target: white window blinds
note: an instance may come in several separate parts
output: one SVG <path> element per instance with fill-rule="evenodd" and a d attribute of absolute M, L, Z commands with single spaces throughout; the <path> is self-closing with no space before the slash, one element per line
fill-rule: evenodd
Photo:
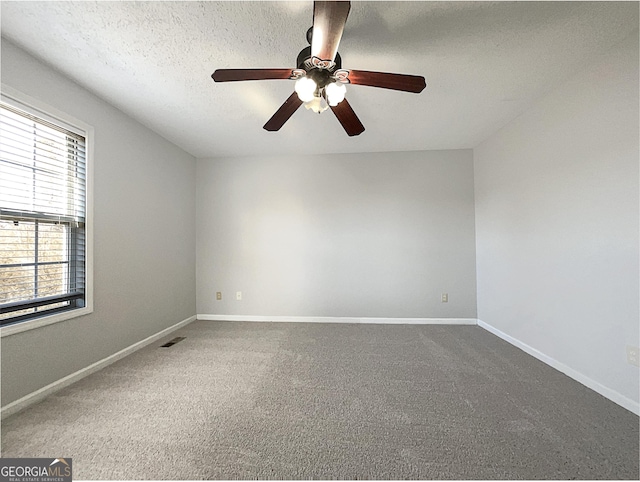
<path fill-rule="evenodd" d="M 4 103 L 0 105 L 0 326 L 60 311 L 84 307 L 85 273 L 86 150 L 85 138 L 81 133 Z"/>

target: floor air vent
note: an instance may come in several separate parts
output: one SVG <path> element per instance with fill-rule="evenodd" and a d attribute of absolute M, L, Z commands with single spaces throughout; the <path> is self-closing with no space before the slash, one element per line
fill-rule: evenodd
<path fill-rule="evenodd" d="M 177 337 L 162 345 L 160 346 L 163 347 L 170 347 L 179 342 L 185 339 L 185 337 Z"/>

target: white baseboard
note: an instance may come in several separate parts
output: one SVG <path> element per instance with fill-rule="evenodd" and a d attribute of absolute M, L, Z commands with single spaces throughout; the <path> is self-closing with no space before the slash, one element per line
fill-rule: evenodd
<path fill-rule="evenodd" d="M 3 419 L 24 409 L 29 406 L 38 402 L 55 392 L 119 360 L 144 347 L 166 336 L 172 332 L 196 320 L 196 316 L 194 315 L 171 326 L 132 345 L 67 376 L 21 398 L 1 408 L 1 418 Z"/>
<path fill-rule="evenodd" d="M 530 346 L 490 325 L 478 319 L 477 325 L 513 345 L 519 348 L 527 353 L 598 393 L 610 400 L 635 414 L 640 415 L 640 404 L 586 376 L 574 369 L 562 363 Z"/>
<path fill-rule="evenodd" d="M 476 325 L 478 321 L 474 318 L 392 318 L 370 317 L 324 317 L 302 316 L 267 316 L 245 315 L 228 315 L 198 314 L 196 319 L 211 321 L 234 321 L 257 322 L 283 322 L 306 323 L 345 323 L 368 324 L 436 324 L 459 325 Z"/>

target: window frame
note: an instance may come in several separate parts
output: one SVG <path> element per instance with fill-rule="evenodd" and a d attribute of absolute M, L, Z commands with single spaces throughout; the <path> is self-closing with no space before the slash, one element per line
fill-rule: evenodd
<path fill-rule="evenodd" d="M 86 194 L 85 203 L 85 306 L 57 313 L 45 314 L 31 319 L 17 320 L 15 324 L 0 326 L 0 337 L 8 336 L 86 315 L 93 312 L 93 182 L 94 128 L 89 124 L 3 83 L 1 87 L 0 97 L 2 102 L 41 118 L 85 137 L 85 146 L 86 150 L 85 167 L 86 171 L 85 186 Z"/>

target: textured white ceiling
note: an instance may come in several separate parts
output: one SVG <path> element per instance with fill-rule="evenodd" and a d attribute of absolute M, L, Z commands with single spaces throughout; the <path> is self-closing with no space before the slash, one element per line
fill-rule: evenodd
<path fill-rule="evenodd" d="M 532 102 L 638 28 L 638 2 L 353 2 L 339 51 L 345 68 L 424 75 L 428 87 L 419 95 L 360 86 L 348 86 L 347 98 L 367 129 L 360 137 L 348 138 L 330 110 L 320 115 L 300 108 L 278 133 L 263 131 L 262 126 L 293 91 L 293 81 L 259 81 L 215 84 L 209 75 L 217 68 L 295 67 L 296 54 L 307 45 L 304 34 L 312 22 L 312 1 L 297 2 L 227 1 L 183 2 L 63 2 L 1 1 L 2 35 L 197 157 L 238 156 L 264 154 L 391 151 L 472 148 L 525 110 Z"/>

